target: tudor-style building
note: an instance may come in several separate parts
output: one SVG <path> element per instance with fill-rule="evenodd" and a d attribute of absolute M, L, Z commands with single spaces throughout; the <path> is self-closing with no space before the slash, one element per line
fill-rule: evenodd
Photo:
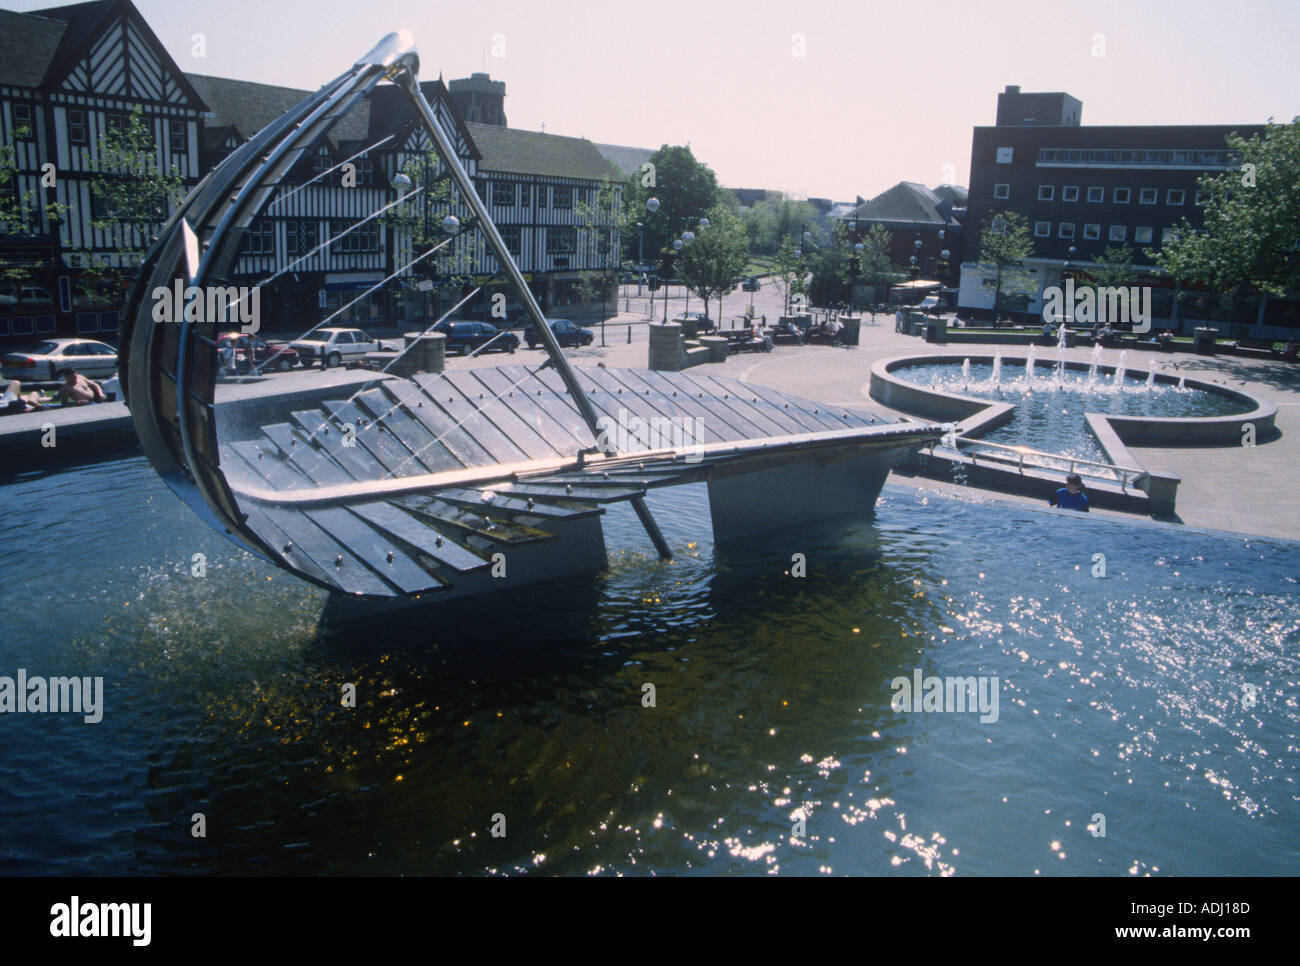
<path fill-rule="evenodd" d="M 0 238 L 6 263 L 30 263 L 30 278 L 0 291 L 0 345 L 60 333 L 112 338 L 117 326 L 118 293 L 85 294 L 75 280 L 83 260 L 122 268 L 118 247 L 93 224 L 102 213 L 90 189 L 100 138 L 138 107 L 153 134 L 156 164 L 192 185 L 228 154 L 310 92 L 181 72 L 129 0 L 100 0 L 30 13 L 0 12 L 0 133 L 15 149 L 15 197 L 67 206 L 56 235 Z M 341 324 L 413 324 L 441 313 L 474 289 L 437 278 L 419 284 L 405 264 L 419 254 L 396 220 L 372 215 L 400 198 L 393 178 L 432 147 L 409 107 L 394 88 L 382 85 L 355 106 L 284 179 L 284 185 L 249 227 L 230 284 L 252 285 L 276 275 L 275 285 L 262 290 L 263 328 L 298 332 L 330 315 Z M 576 308 L 580 274 L 617 268 L 619 248 L 615 220 L 620 199 L 619 175 L 590 141 L 507 129 L 503 110 L 476 111 L 494 124 L 466 124 L 458 108 L 465 86 L 453 81 L 457 97 L 438 79 L 421 85 L 526 277 L 545 309 Z M 461 312 L 485 315 L 499 267 L 478 233 L 466 233 L 439 259 L 439 270 L 484 288 Z M 613 201 L 590 213 L 605 182 L 614 185 Z M 497 99 L 504 97 L 504 84 L 473 78 Z M 42 186 L 42 165 L 55 164 L 54 187 Z M 437 218 L 449 211 L 466 220 L 464 205 L 441 205 Z"/>
<path fill-rule="evenodd" d="M 120 293 L 100 291 L 93 295 L 71 284 L 83 261 L 117 268 L 123 261 L 113 237 L 93 224 L 103 212 L 90 187 L 101 138 L 137 108 L 152 135 L 158 169 L 174 171 L 188 184 L 195 184 L 202 173 L 199 148 L 203 116 L 209 109 L 129 0 L 103 0 L 27 13 L 0 12 L 0 138 L 14 150 L 14 196 L 32 198 L 43 212 L 51 204 L 64 206 L 57 233 L 7 238 L 8 262 L 30 265 L 30 280 L 0 282 L 0 342 L 29 341 L 36 336 L 72 333 L 110 338 L 116 334 Z M 15 248 L 26 253 L 15 259 Z"/>

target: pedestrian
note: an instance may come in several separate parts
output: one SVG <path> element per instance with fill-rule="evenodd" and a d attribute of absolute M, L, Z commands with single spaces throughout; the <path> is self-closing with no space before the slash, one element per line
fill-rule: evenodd
<path fill-rule="evenodd" d="M 1049 499 L 1049 505 L 1064 508 L 1089 512 L 1089 501 L 1087 495 L 1082 492 L 1082 480 L 1078 474 L 1072 473 L 1066 476 L 1066 486 L 1057 490 Z"/>

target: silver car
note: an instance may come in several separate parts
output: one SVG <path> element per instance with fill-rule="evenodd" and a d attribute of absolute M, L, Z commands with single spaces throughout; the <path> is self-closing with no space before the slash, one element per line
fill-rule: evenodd
<path fill-rule="evenodd" d="M 111 377 L 117 372 L 118 359 L 116 350 L 102 342 L 80 339 L 63 338 L 43 341 L 21 350 L 5 353 L 0 368 L 4 380 L 17 379 L 23 381 L 50 381 L 59 379 L 64 370 L 73 369 L 89 378 L 102 379 Z"/>

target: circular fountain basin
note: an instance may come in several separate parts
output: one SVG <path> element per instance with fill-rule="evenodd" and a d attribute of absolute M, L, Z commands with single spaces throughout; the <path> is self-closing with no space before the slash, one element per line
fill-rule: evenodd
<path fill-rule="evenodd" d="M 1059 445 L 1013 437 L 1009 442 L 1060 453 L 1071 446 L 1093 447 L 1088 430 L 1100 420 L 1124 443 L 1140 445 L 1240 445 L 1248 424 L 1253 425 L 1255 439 L 1267 438 L 1273 430 L 1277 406 L 1234 388 L 1158 371 L 1148 389 L 1149 369 L 1127 369 L 1123 385 L 1115 383 L 1116 364 L 1096 365 L 1094 383 L 1087 384 L 1092 362 L 1036 359 L 1033 377 L 1025 384 L 1026 356 L 1001 357 L 1000 389 L 993 386 L 990 379 L 995 356 L 968 356 L 970 375 L 963 380 L 961 358 L 946 355 L 897 357 L 878 361 L 871 368 L 870 396 L 894 408 L 928 418 L 961 423 L 961 433 L 989 438 L 989 432 L 1016 419 L 1016 409 L 1030 399 L 1034 410 L 1050 414 L 1054 405 L 1074 421 L 1078 431 L 1058 433 Z M 924 381 L 917 374 L 934 367 L 942 372 Z"/>

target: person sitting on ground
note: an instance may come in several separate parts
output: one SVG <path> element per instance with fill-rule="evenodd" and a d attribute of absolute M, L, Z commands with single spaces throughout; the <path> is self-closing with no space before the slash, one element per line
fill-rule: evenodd
<path fill-rule="evenodd" d="M 1066 486 L 1057 490 L 1048 500 L 1051 506 L 1089 512 L 1089 503 L 1087 495 L 1082 492 L 1082 480 L 1078 474 L 1070 473 L 1066 478 Z"/>
<path fill-rule="evenodd" d="M 70 368 L 63 371 L 64 381 L 59 388 L 59 400 L 62 405 L 82 405 L 94 402 L 106 402 L 106 396 L 102 388 L 97 382 L 88 379 L 74 369 Z"/>
<path fill-rule="evenodd" d="M 45 401 L 40 392 L 23 393 L 21 383 L 17 380 L 12 380 L 6 386 L 4 390 L 0 395 L 0 414 L 19 414 L 33 411 L 43 408 Z"/>

